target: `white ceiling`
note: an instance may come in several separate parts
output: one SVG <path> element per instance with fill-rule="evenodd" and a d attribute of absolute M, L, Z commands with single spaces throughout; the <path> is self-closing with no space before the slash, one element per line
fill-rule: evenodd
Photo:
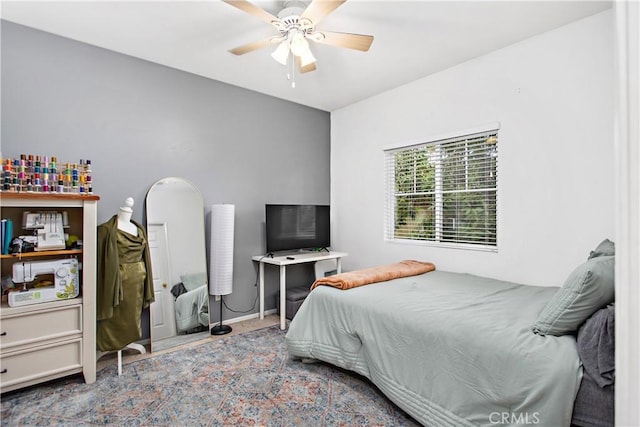
<path fill-rule="evenodd" d="M 367 53 L 312 43 L 312 50 L 317 59 L 317 71 L 296 76 L 296 89 L 292 88 L 286 77 L 286 68 L 272 60 L 270 47 L 239 56 L 229 54 L 228 49 L 277 34 L 274 27 L 219 0 L 193 1 L 2 1 L 0 12 L 3 19 L 220 81 L 326 111 L 337 109 L 535 35 L 602 11 L 611 7 L 611 1 L 453 1 L 395 1 L 349 0 L 322 21 L 317 28 L 332 31 L 369 34 L 376 36 Z M 282 1 L 252 1 L 275 16 L 280 11 Z"/>

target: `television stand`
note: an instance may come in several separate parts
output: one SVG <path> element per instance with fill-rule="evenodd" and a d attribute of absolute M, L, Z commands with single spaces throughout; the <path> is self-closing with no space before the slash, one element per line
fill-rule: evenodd
<path fill-rule="evenodd" d="M 283 331 L 286 327 L 286 267 L 290 265 L 308 263 L 319 261 L 335 259 L 337 262 L 337 273 L 341 273 L 341 258 L 348 256 L 348 254 L 343 252 L 332 252 L 334 251 L 320 252 L 315 251 L 311 252 L 297 252 L 276 256 L 273 254 L 261 255 L 252 257 L 252 260 L 259 263 L 259 318 L 264 319 L 264 268 L 265 264 L 269 264 L 279 266 L 280 272 L 280 277 L 279 281 L 280 289 L 280 327 Z"/>

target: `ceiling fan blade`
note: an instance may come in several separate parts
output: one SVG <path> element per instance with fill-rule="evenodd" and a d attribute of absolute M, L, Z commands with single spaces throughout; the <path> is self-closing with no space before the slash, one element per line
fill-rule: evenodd
<path fill-rule="evenodd" d="M 316 67 L 315 62 L 307 65 L 303 67 L 301 63 L 301 61 L 300 57 L 296 56 L 295 59 L 296 59 L 296 63 L 301 74 L 313 71 L 317 70 L 316 69 Z"/>
<path fill-rule="evenodd" d="M 221 0 L 224 2 L 234 7 L 247 13 L 257 17 L 265 22 L 273 25 L 275 21 L 276 22 L 281 22 L 278 18 L 264 10 L 245 0 Z"/>
<path fill-rule="evenodd" d="M 229 50 L 232 53 L 236 55 L 241 55 L 263 48 L 267 46 L 273 45 L 272 41 L 273 37 L 268 38 L 249 43 Z"/>
<path fill-rule="evenodd" d="M 305 18 L 311 20 L 315 26 L 325 17 L 336 9 L 347 1 L 345 0 L 313 0 L 309 5 L 304 11 L 301 16 L 301 18 Z"/>
<path fill-rule="evenodd" d="M 341 47 L 363 51 L 368 51 L 373 41 L 374 37 L 370 35 L 366 35 L 346 33 L 322 31 L 318 31 L 325 37 L 323 38 L 320 37 L 316 38 L 311 37 L 312 40 L 322 43 Z"/>

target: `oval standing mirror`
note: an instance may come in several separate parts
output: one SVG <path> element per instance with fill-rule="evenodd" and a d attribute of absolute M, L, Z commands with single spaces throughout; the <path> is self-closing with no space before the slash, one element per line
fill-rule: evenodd
<path fill-rule="evenodd" d="M 209 303 L 205 241 L 204 204 L 202 194 L 194 184 L 185 179 L 176 177 L 169 177 L 157 181 L 149 190 L 146 197 L 146 221 L 154 284 L 155 300 L 150 309 L 150 323 L 151 351 L 158 351 L 209 336 Z"/>

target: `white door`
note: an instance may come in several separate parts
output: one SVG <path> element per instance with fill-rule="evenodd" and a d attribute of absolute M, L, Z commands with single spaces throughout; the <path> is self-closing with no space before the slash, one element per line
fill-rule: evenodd
<path fill-rule="evenodd" d="M 167 226 L 164 222 L 163 224 L 148 224 L 148 239 L 152 268 L 155 302 L 151 304 L 150 311 L 150 325 L 151 342 L 174 336 L 176 335 L 175 317 L 174 308 L 174 300 L 170 291 L 171 287 L 171 273 L 169 265 L 169 259 Z"/>

